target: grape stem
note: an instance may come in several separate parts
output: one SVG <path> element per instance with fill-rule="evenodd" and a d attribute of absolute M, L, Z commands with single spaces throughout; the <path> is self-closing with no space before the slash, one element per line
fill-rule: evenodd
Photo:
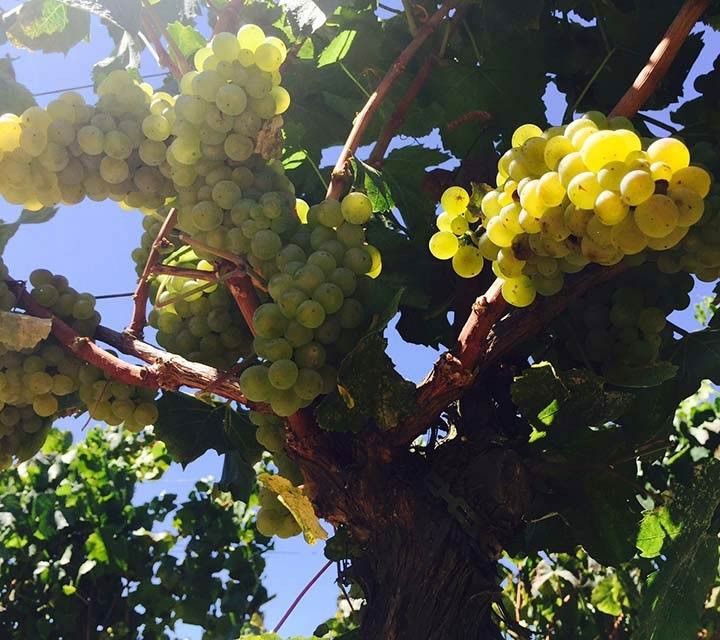
<path fill-rule="evenodd" d="M 176 67 L 180 75 L 175 77 L 179 79 L 186 73 L 191 70 L 187 60 L 177 44 L 169 33 L 164 23 L 159 18 L 153 7 L 147 0 L 143 0 L 143 11 L 156 31 L 156 35 L 158 34 L 163 36 L 172 53 L 172 57 L 163 49 L 166 56 L 172 60 Z M 167 66 L 163 62 L 163 66 Z M 160 37 L 157 37 L 158 42 Z"/>
<path fill-rule="evenodd" d="M 165 245 L 167 236 L 174 227 L 177 219 L 177 210 L 173 208 L 169 212 L 162 224 L 154 241 L 144 268 L 133 297 L 134 305 L 132 318 L 126 332 L 135 337 L 142 338 L 146 320 L 146 309 L 150 291 L 150 283 L 153 271 L 160 263 L 162 258 L 160 250 Z"/>
<path fill-rule="evenodd" d="M 159 65 L 168 69 L 176 79 L 180 79 L 183 75 L 178 64 L 175 63 L 164 47 L 161 40 L 158 32 L 155 28 L 153 22 L 147 13 L 143 13 L 141 16 L 142 30 L 148 42 L 154 50 L 157 57 L 157 61 Z"/>
<path fill-rule="evenodd" d="M 429 56 L 424 62 L 405 94 L 390 117 L 385 124 L 368 158 L 368 164 L 377 169 L 381 168 L 388 148 L 392 140 L 404 123 L 408 113 L 422 88 L 431 74 L 437 62 L 436 56 Z"/>
<path fill-rule="evenodd" d="M 525 309 L 511 309 L 501 294 L 502 281 L 497 279 L 485 293 L 477 299 L 453 349 L 440 357 L 417 391 L 417 405 L 412 417 L 397 429 L 388 434 L 395 446 L 405 447 L 426 430 L 429 422 L 452 402 L 456 400 L 469 388 L 479 375 L 495 364 L 506 354 L 529 338 L 537 334 L 573 300 L 591 287 L 624 271 L 627 267 L 621 263 L 612 267 L 592 267 L 578 277 L 558 295 L 537 301 Z M 694 25 L 708 7 L 710 0 L 687 0 L 633 84 L 611 112 L 611 116 L 633 117 L 650 97 L 666 74 Z"/>
<path fill-rule="evenodd" d="M 222 32 L 236 31 L 238 27 L 238 11 L 245 5 L 245 0 L 231 0 L 219 11 L 213 32 L 216 34 Z"/>
<path fill-rule="evenodd" d="M 610 113 L 610 117 L 617 116 L 633 117 L 637 112 L 654 93 L 658 87 L 688 36 L 693 27 L 708 8 L 711 0 L 686 0 L 662 39 L 651 55 L 646 65 L 641 71 L 632 85 Z"/>
<path fill-rule="evenodd" d="M 330 199 L 339 200 L 346 186 L 347 166 L 350 159 L 357 149 L 370 122 L 396 81 L 403 73 L 407 65 L 424 43 L 434 32 L 460 0 L 447 0 L 435 14 L 418 30 L 416 35 L 408 45 L 400 54 L 356 117 L 353 127 L 338 158 L 332 173 L 331 180 L 326 197 Z"/>
<path fill-rule="evenodd" d="M 190 268 L 184 268 L 162 264 L 157 264 L 151 269 L 152 275 L 165 275 L 175 277 L 199 280 L 204 280 L 213 282 L 218 280 L 219 278 L 217 271 L 206 271 Z"/>

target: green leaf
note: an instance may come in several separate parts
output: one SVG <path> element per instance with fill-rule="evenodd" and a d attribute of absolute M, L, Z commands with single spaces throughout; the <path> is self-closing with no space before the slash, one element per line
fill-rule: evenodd
<path fill-rule="evenodd" d="M 67 596 L 71 596 L 75 594 L 77 590 L 75 586 L 73 585 L 67 584 L 62 586 L 62 590 L 65 595 Z"/>
<path fill-rule="evenodd" d="M 639 367 L 633 367 L 620 365 L 612 367 L 606 371 L 604 375 L 607 382 L 614 385 L 627 388 L 648 388 L 655 387 L 675 377 L 678 371 L 678 367 L 670 362 L 662 361 Z"/>
<path fill-rule="evenodd" d="M 391 211 L 395 206 L 390 187 L 384 179 L 381 172 L 367 164 L 358 160 L 358 163 L 363 173 L 362 178 L 366 194 L 370 199 L 372 203 L 374 212 L 382 212 Z"/>
<path fill-rule="evenodd" d="M 61 52 L 65 53 L 80 41 L 89 37 L 89 16 L 83 12 L 69 7 L 64 3 L 58 0 L 31 0 L 22 5 L 21 9 L 14 17 L 14 21 L 6 27 L 8 39 L 16 47 L 47 52 Z"/>
<path fill-rule="evenodd" d="M 356 406 L 373 419 L 381 430 L 388 430 L 395 428 L 414 408 L 415 385 L 402 377 L 395 369 L 393 362 L 386 353 L 387 341 L 380 333 L 373 333 L 361 341 L 358 345 L 341 363 L 338 373 L 338 384 L 346 405 L 351 409 Z"/>
<path fill-rule="evenodd" d="M 542 362 L 527 369 L 512 383 L 511 392 L 513 401 L 530 423 L 539 430 L 548 432 L 574 430 L 581 428 L 599 426 L 620 416 L 629 407 L 632 397 L 628 394 L 616 391 L 606 391 L 603 380 L 590 371 L 582 369 L 575 369 L 558 373 L 550 363 Z"/>
<path fill-rule="evenodd" d="M 321 53 L 318 58 L 317 63 L 318 68 L 339 62 L 344 59 L 349 52 L 357 33 L 355 30 L 344 30 L 339 33 Z"/>
<path fill-rule="evenodd" d="M 39 318 L 32 316 L 10 312 L 0 311 L 0 344 L 18 351 L 24 349 L 32 348 L 49 336 L 52 326 L 52 319 Z"/>
<path fill-rule="evenodd" d="M 189 25 L 185 25 L 178 20 L 167 25 L 168 32 L 184 56 L 188 58 L 197 51 L 205 46 L 207 42 L 201 33 L 193 27 Z"/>
<path fill-rule="evenodd" d="M 622 614 L 625 607 L 629 606 L 629 602 L 625 594 L 621 583 L 616 574 L 612 574 L 597 584 L 591 594 L 591 603 L 600 611 L 611 616 L 616 617 Z"/>
<path fill-rule="evenodd" d="M 95 14 L 101 18 L 110 22 L 130 33 L 136 34 L 140 27 L 140 15 L 142 4 L 141 0 L 62 0 L 65 4 L 87 12 Z"/>
<path fill-rule="evenodd" d="M 16 81 L 9 61 L 4 61 L 0 60 L 0 112 L 5 113 L 9 113 L 20 114 L 28 108 L 35 105 L 36 102 L 30 91 L 23 85 Z"/>
<path fill-rule="evenodd" d="M 720 462 L 712 461 L 694 470 L 692 481 L 686 486 L 681 487 L 669 505 L 673 521 L 682 523 L 682 529 L 670 546 L 662 552 L 667 559 L 652 577 L 644 592 L 643 602 L 637 617 L 637 637 L 646 640 L 689 640 L 697 636 L 708 590 L 717 576 L 718 549 L 716 512 L 720 506 Z"/>
<path fill-rule="evenodd" d="M 109 563 L 109 555 L 104 541 L 98 531 L 94 531 L 88 536 L 85 545 L 88 560 L 94 560 L 96 563 L 105 564 Z"/>
<path fill-rule="evenodd" d="M 196 459 L 210 449 L 214 449 L 219 453 L 225 453 L 229 447 L 225 432 L 226 408 L 213 406 L 186 394 L 174 392 L 165 392 L 157 402 L 159 417 L 155 425 L 155 433 L 157 438 L 164 441 L 172 458 L 184 466 Z"/>
<path fill-rule="evenodd" d="M 235 500 L 247 503 L 255 485 L 256 475 L 252 466 L 243 460 L 242 456 L 236 451 L 232 451 L 225 454 L 220 481 L 218 485 L 221 490 L 230 492 Z"/>
<path fill-rule="evenodd" d="M 636 541 L 636 545 L 640 552 L 641 557 L 652 558 L 659 556 L 666 540 L 673 541 L 681 530 L 681 523 L 677 523 L 673 521 L 671 513 L 667 506 L 661 505 L 652 510 L 645 513 L 641 522 Z"/>

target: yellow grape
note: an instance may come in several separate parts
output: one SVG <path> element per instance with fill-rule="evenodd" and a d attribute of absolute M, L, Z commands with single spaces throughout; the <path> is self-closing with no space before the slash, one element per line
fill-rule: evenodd
<path fill-rule="evenodd" d="M 521 276 L 516 278 L 510 278 L 504 281 L 502 288 L 502 294 L 504 299 L 510 304 L 517 307 L 527 307 L 535 300 L 537 292 L 531 280 L 526 276 Z"/>
<path fill-rule="evenodd" d="M 499 250 L 497 257 L 497 267 L 503 278 L 508 278 L 517 277 L 521 275 L 526 264 L 526 261 L 517 259 L 514 254 L 511 248 L 505 248 Z"/>
<path fill-rule="evenodd" d="M 613 244 L 619 248 L 625 255 L 636 255 L 645 249 L 648 244 L 648 239 L 637 226 L 633 217 L 628 215 L 625 219 L 612 227 L 611 237 Z"/>
<path fill-rule="evenodd" d="M 620 191 L 623 201 L 631 206 L 637 206 L 644 202 L 654 194 L 655 190 L 655 182 L 650 173 L 640 170 L 634 170 L 626 174 L 623 178 L 620 185 Z"/>
<path fill-rule="evenodd" d="M 466 233 L 469 229 L 468 223 L 466 219 L 463 215 L 458 215 L 453 218 L 450 224 L 450 230 L 453 234 L 457 236 L 461 236 Z"/>
<path fill-rule="evenodd" d="M 455 217 L 443 210 L 436 220 L 436 224 L 437 228 L 441 231 L 451 231 L 451 224 L 454 218 Z"/>
<path fill-rule="evenodd" d="M 628 171 L 627 165 L 621 161 L 615 161 L 607 164 L 598 172 L 598 182 L 604 190 L 616 191 L 620 191 L 620 185 L 623 178 Z"/>
<path fill-rule="evenodd" d="M 511 143 L 513 147 L 521 147 L 525 142 L 531 138 L 542 136 L 543 132 L 541 128 L 533 124 L 526 124 L 517 128 L 513 134 Z"/>
<path fill-rule="evenodd" d="M 605 190 L 600 193 L 595 202 L 594 211 L 598 218 L 606 225 L 615 225 L 622 221 L 627 215 L 629 211 L 629 207 L 618 194 L 612 191 Z"/>
<path fill-rule="evenodd" d="M 499 247 L 510 247 L 515 236 L 516 235 L 506 228 L 500 218 L 497 217 L 490 220 L 487 224 L 486 228 L 488 237 L 493 243 Z"/>
<path fill-rule="evenodd" d="M 500 248 L 491 241 L 487 233 L 483 233 L 478 239 L 478 248 L 484 259 L 492 261 L 496 260 Z"/>
<path fill-rule="evenodd" d="M 429 247 L 431 254 L 435 257 L 441 260 L 446 260 L 452 258 L 459 248 L 459 242 L 457 238 L 453 233 L 445 231 L 439 231 L 430 238 Z"/>
<path fill-rule="evenodd" d="M 588 170 L 583 161 L 581 155 L 576 151 L 565 156 L 560 162 L 557 169 L 562 185 L 567 189 L 573 178 L 580 174 L 588 171 Z"/>
<path fill-rule="evenodd" d="M 515 235 L 522 233 L 523 229 L 519 222 L 520 213 L 523 209 L 518 203 L 512 203 L 502 208 L 499 216 L 503 226 Z"/>
<path fill-rule="evenodd" d="M 575 176 L 570 182 L 568 186 L 568 196 L 571 202 L 577 206 L 584 209 L 592 209 L 596 199 L 601 191 L 596 175 L 590 171 L 586 171 Z"/>
<path fill-rule="evenodd" d="M 499 195 L 498 191 L 494 190 L 486 193 L 481 202 L 481 209 L 484 215 L 488 217 L 493 217 L 499 214 L 502 207 L 499 201 Z"/>
<path fill-rule="evenodd" d="M 669 182 L 672 180 L 673 174 L 672 168 L 667 164 L 663 162 L 656 162 L 650 165 L 650 170 L 652 177 L 654 181 L 665 181 Z"/>
<path fill-rule="evenodd" d="M 682 187 L 679 187 L 669 190 L 667 195 L 673 200 L 679 212 L 678 225 L 682 227 L 688 227 L 697 223 L 703 216 L 705 205 L 703 198 L 696 192 L 688 188 Z"/>
<path fill-rule="evenodd" d="M 542 226 L 541 220 L 529 214 L 526 210 L 522 209 L 519 216 L 518 221 L 523 232 L 532 234 L 541 232 Z"/>
<path fill-rule="evenodd" d="M 565 221 L 564 211 L 563 207 L 558 206 L 546 210 L 541 219 L 541 230 L 546 237 L 550 238 L 556 242 L 562 242 L 570 236 L 571 232 Z"/>
<path fill-rule="evenodd" d="M 452 265 L 456 274 L 464 278 L 472 278 L 478 275 L 482 270 L 484 262 L 484 258 L 479 249 L 472 245 L 464 245 L 459 248 L 452 259 Z"/>
<path fill-rule="evenodd" d="M 647 155 L 650 162 L 664 162 L 670 166 L 674 172 L 678 171 L 689 166 L 690 160 L 690 152 L 684 143 L 679 140 L 672 138 L 665 138 L 654 141 L 647 149 Z"/>
<path fill-rule="evenodd" d="M 463 213 L 467 208 L 470 202 L 470 198 L 468 193 L 463 187 L 454 186 L 445 190 L 441 197 L 441 205 L 443 209 L 453 216 L 457 216 Z"/>
<path fill-rule="evenodd" d="M 636 208 L 634 214 L 636 224 L 643 233 L 650 238 L 661 238 L 666 236 L 672 232 L 677 226 L 679 217 L 679 212 L 677 207 L 671 198 L 665 195 L 655 194 Z"/>
<path fill-rule="evenodd" d="M 688 166 L 675 172 L 670 183 L 670 188 L 674 189 L 678 187 L 685 187 L 691 189 L 704 198 L 708 195 L 712 181 L 709 173 L 700 167 L 694 166 Z"/>
<path fill-rule="evenodd" d="M 565 223 L 572 235 L 579 237 L 584 236 L 589 220 L 593 217 L 594 213 L 592 210 L 581 209 L 570 203 L 565 209 L 564 213 Z"/>
<path fill-rule="evenodd" d="M 548 140 L 544 150 L 544 161 L 550 170 L 556 171 L 562 159 L 567 155 L 575 151 L 571 141 L 565 135 L 558 135 Z"/>
<path fill-rule="evenodd" d="M 664 251 L 677 245 L 681 241 L 682 241 L 687 234 L 689 229 L 686 227 L 682 227 L 678 226 L 669 234 L 661 238 L 648 238 L 647 246 L 650 248 L 657 251 Z"/>
<path fill-rule="evenodd" d="M 541 201 L 549 207 L 557 206 L 561 204 L 565 198 L 566 192 L 565 188 L 562 184 L 559 174 L 553 171 L 545 173 L 539 180 L 537 187 L 537 193 Z"/>

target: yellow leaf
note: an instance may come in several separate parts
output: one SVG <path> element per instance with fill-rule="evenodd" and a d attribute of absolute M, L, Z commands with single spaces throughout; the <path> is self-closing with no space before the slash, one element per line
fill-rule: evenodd
<path fill-rule="evenodd" d="M 0 311 L 0 344 L 14 350 L 18 350 L 35 347 L 40 341 L 46 339 L 50 333 L 52 323 L 51 319 L 39 318 L 10 312 Z"/>
<path fill-rule="evenodd" d="M 328 536 L 327 532 L 321 526 L 312 504 L 301 488 L 293 486 L 289 480 L 281 476 L 264 473 L 258 476 L 258 480 L 267 488 L 278 495 L 278 499 L 291 513 L 301 528 L 306 541 L 313 546 L 318 540 L 325 540 Z"/>

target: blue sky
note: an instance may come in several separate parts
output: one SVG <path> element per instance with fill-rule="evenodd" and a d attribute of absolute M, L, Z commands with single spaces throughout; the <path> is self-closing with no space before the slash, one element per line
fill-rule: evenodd
<path fill-rule="evenodd" d="M 140 240 L 141 213 L 123 211 L 112 202 L 100 203 L 88 201 L 74 207 L 62 209 L 48 224 L 23 226 L 8 246 L 3 257 L 15 278 L 25 278 L 33 268 L 43 267 L 67 276 L 75 288 L 99 295 L 129 292 L 133 289 L 136 277 L 130 253 Z M 75 47 L 67 56 L 60 54 L 45 55 L 17 50 L 8 45 L 0 46 L 0 56 L 9 55 L 16 58 L 15 67 L 18 79 L 36 93 L 66 89 L 88 81 L 93 63 L 107 55 L 112 48 L 105 29 L 93 20 L 92 39 Z M 309 547 L 300 539 L 276 542 L 276 550 L 267 556 L 266 586 L 276 597 L 265 609 L 267 625 L 272 627 L 307 582 L 325 562 L 321 546 Z M 331 568 L 313 588 L 283 627 L 283 634 L 310 634 L 317 624 L 335 612 L 338 590 L 334 583 L 335 575 Z M 162 480 L 142 487 L 137 499 L 144 499 L 162 491 L 185 494 L 199 478 L 209 476 L 219 477 L 222 461 L 217 455 L 207 454 L 184 470 L 174 464 Z M 403 343 L 390 326 L 390 353 L 402 374 L 414 381 L 421 381 L 438 355 L 434 350 Z M 105 324 L 119 330 L 128 323 L 132 306 L 128 297 L 97 302 Z M 715 33 L 705 32 L 705 47 L 687 82 L 685 100 L 696 96 L 691 84 L 694 77 L 709 70 L 715 57 L 720 53 L 720 43 Z M 550 122 L 557 125 L 565 108 L 564 97 L 550 87 L 546 96 Z M 159 71 L 155 62 L 146 52 L 140 72 L 147 75 Z M 13 220 L 19 212 L 13 207 L 0 202 L 0 219 Z M 677 314 L 676 322 L 689 328 L 693 326 L 691 310 Z M 58 426 L 69 427 L 78 435 L 84 421 L 63 420 Z M 697 288 L 693 295 L 693 303 L 709 292 L 710 286 L 704 285 Z M 181 637 L 199 637 L 189 628 L 179 629 Z M 336 150 L 328 150 L 325 160 L 332 164 Z M 439 144 L 438 136 L 431 136 L 425 144 Z M 37 97 L 43 105 L 55 95 Z M 667 114 L 653 113 L 655 117 L 667 121 Z M 92 100 L 92 91 L 85 90 L 86 99 Z"/>

